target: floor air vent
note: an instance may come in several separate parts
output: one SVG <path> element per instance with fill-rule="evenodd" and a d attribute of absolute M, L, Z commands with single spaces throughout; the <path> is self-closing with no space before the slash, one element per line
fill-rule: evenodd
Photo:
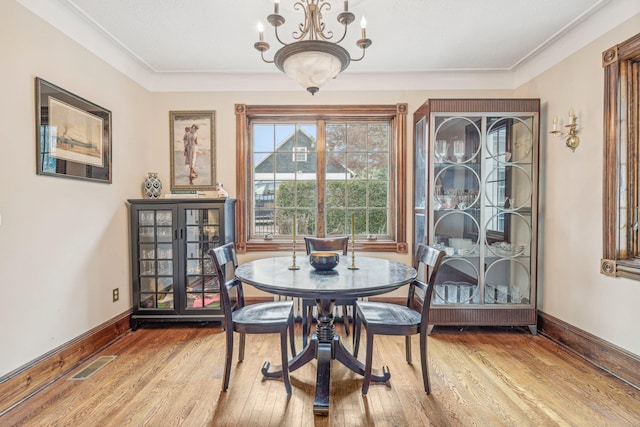
<path fill-rule="evenodd" d="M 116 356 L 100 356 L 84 368 L 68 379 L 71 380 L 84 380 L 88 378 L 96 372 L 105 366 L 110 362 L 116 358 Z"/>

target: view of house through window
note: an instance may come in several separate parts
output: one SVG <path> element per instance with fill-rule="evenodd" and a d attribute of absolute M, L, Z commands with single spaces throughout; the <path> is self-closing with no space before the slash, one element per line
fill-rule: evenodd
<path fill-rule="evenodd" d="M 236 248 L 240 253 L 250 251 L 291 251 L 294 228 L 297 248 L 304 247 L 303 236 L 325 237 L 353 235 L 355 249 L 365 251 L 387 251 L 405 253 L 409 250 L 406 241 L 406 134 L 407 104 L 400 103 L 388 105 L 235 105 L 237 149 L 236 163 L 237 173 Z"/>
<path fill-rule="evenodd" d="M 379 237 L 389 238 L 390 205 L 389 201 L 392 130 L 390 120 L 372 121 L 317 120 L 313 122 L 254 122 L 251 127 L 253 185 L 251 235 L 273 238 L 293 235 L 294 217 L 297 235 L 326 236 L 351 234 L 353 224 L 356 235 L 375 239 Z"/>

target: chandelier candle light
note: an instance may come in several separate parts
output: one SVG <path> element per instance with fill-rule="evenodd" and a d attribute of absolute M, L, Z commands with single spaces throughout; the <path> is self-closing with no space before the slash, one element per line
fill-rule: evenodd
<path fill-rule="evenodd" d="M 273 63 L 283 72 L 299 83 L 310 93 L 314 95 L 324 83 L 336 77 L 349 66 L 350 61 L 361 61 L 365 55 L 365 51 L 373 42 L 366 37 L 366 21 L 364 16 L 361 21 L 361 38 L 355 43 L 363 51 L 360 58 L 354 59 L 346 49 L 338 44 L 346 38 L 348 26 L 355 20 L 354 14 L 348 11 L 348 1 L 344 0 L 344 11 L 338 14 L 337 21 L 345 27 L 341 38 L 335 42 L 328 41 L 333 38 L 333 31 L 327 31 L 322 12 L 331 10 L 331 5 L 328 0 L 299 0 L 295 2 L 293 8 L 304 12 L 304 21 L 298 25 L 298 30 L 292 33 L 294 41 L 288 44 L 282 41 L 278 33 L 278 28 L 285 23 L 285 19 L 279 12 L 279 0 L 274 0 L 274 14 L 268 15 L 267 20 L 274 28 L 274 33 L 277 40 L 282 46 L 275 54 L 273 60 L 266 60 L 264 54 L 271 46 L 264 40 L 263 25 L 258 23 L 259 41 L 254 44 L 255 49 L 261 53 L 262 60 L 267 63 Z"/>

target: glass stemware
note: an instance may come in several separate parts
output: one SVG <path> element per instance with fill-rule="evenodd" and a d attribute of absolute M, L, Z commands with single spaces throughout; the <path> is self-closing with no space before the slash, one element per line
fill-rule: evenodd
<path fill-rule="evenodd" d="M 459 163 L 463 162 L 465 154 L 465 141 L 463 140 L 455 140 L 453 143 L 453 150 L 454 156 L 455 156 L 458 163 Z"/>
<path fill-rule="evenodd" d="M 448 148 L 448 142 L 445 140 L 436 140 L 435 145 L 435 155 L 439 162 L 443 162 L 447 160 Z"/>

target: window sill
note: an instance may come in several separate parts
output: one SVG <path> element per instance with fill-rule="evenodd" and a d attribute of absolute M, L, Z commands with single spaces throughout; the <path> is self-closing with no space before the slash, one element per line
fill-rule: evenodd
<path fill-rule="evenodd" d="M 356 240 L 355 250 L 359 252 L 387 252 L 408 253 L 408 246 L 406 242 L 399 243 L 392 240 L 360 241 Z M 292 251 L 292 242 L 289 240 L 275 240 L 265 241 L 257 240 L 250 240 L 243 245 L 237 244 L 237 251 L 242 253 L 247 252 L 274 251 Z M 304 253 L 306 249 L 302 238 L 296 243 L 296 251 Z M 353 250 L 350 242 L 349 247 L 349 251 Z"/>

